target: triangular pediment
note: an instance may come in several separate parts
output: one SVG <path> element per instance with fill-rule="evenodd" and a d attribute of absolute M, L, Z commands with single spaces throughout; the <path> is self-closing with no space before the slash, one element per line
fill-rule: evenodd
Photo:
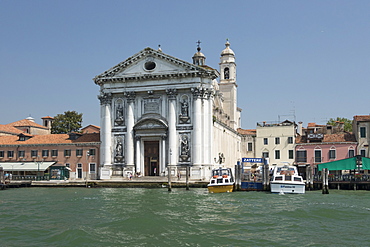
<path fill-rule="evenodd" d="M 145 80 L 150 79 L 159 79 L 169 77 L 199 76 L 204 77 L 209 77 L 213 79 L 218 78 L 218 71 L 206 66 L 198 66 L 171 56 L 166 54 L 161 51 L 155 50 L 151 48 L 145 48 L 145 49 L 134 55 L 110 69 L 95 77 L 94 80 L 96 84 L 103 84 L 109 81 Z"/>

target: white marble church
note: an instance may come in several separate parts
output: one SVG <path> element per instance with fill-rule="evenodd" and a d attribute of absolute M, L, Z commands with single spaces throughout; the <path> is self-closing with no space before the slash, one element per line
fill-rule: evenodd
<path fill-rule="evenodd" d="M 227 41 L 226 48 L 221 52 L 220 65 L 220 72 L 205 65 L 205 58 L 198 44 L 198 50 L 193 57 L 193 64 L 166 54 L 159 49 L 146 48 L 122 62 L 94 78 L 94 82 L 100 86 L 101 122 L 100 179 L 113 179 L 124 176 L 130 173 L 145 176 L 167 176 L 167 166 L 171 166 L 171 171 L 174 175 L 186 166 L 190 166 L 190 179 L 209 179 L 212 168 L 219 166 L 220 159 L 226 167 L 233 167 L 241 157 L 241 137 L 236 130 L 240 127 L 240 110 L 237 106 L 237 91 L 235 55 Z"/>

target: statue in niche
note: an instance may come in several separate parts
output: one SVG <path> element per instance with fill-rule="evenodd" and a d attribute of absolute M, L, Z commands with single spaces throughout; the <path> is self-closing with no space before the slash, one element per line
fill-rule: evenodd
<path fill-rule="evenodd" d="M 120 126 L 123 125 L 124 120 L 123 113 L 123 107 L 121 103 L 120 102 L 117 106 L 116 111 L 116 116 L 115 123 Z"/>
<path fill-rule="evenodd" d="M 181 142 L 180 149 L 181 147 L 180 153 L 181 153 L 180 157 L 182 161 L 188 161 L 188 160 L 190 156 L 189 140 L 187 135 L 182 135 L 181 138 Z"/>
<path fill-rule="evenodd" d="M 189 117 L 189 107 L 188 102 L 186 98 L 185 97 L 181 103 L 181 112 L 179 117 L 181 122 L 183 123 L 187 123 L 190 118 Z"/>
<path fill-rule="evenodd" d="M 123 160 L 123 145 L 121 140 L 119 138 L 117 141 L 115 152 L 115 162 L 118 163 L 122 162 Z"/>

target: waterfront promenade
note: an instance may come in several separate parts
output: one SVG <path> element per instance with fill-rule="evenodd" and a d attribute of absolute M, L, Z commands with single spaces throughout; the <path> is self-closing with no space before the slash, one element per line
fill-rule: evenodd
<path fill-rule="evenodd" d="M 37 187 L 100 187 L 135 188 L 164 188 L 169 186 L 168 177 L 160 176 L 149 176 L 147 177 L 135 177 L 131 179 L 120 177 L 115 178 L 110 180 L 42 180 L 38 181 L 32 180 L 13 180 L 7 185 L 10 187 L 30 187 L 28 186 Z M 189 187 L 198 188 L 204 188 L 208 185 L 208 180 L 188 180 Z M 171 177 L 171 187 L 185 187 L 187 186 L 185 178 L 178 179 L 177 177 Z"/>

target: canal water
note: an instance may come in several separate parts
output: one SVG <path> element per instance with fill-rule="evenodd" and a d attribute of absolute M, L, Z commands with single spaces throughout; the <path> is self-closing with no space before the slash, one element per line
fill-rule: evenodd
<path fill-rule="evenodd" d="M 206 189 L 174 189 L 169 193 L 167 189 L 111 188 L 20 188 L 0 191 L 0 246 L 370 246 L 370 191 L 343 191 L 331 190 L 329 195 L 322 195 L 320 191 L 308 192 L 302 195 L 283 195 L 260 192 L 240 192 L 216 194 L 209 194 Z"/>

